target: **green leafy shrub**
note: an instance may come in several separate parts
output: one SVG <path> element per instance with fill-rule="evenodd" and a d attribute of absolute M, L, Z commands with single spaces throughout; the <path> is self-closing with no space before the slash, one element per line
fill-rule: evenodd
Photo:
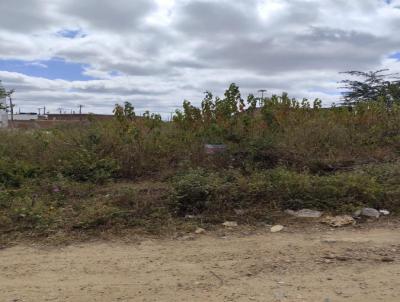
<path fill-rule="evenodd" d="M 296 209 L 308 208 L 332 211 L 345 211 L 361 205 L 370 206 L 379 206 L 384 198 L 384 191 L 382 186 L 373 178 L 361 172 L 344 173 L 340 173 L 328 175 L 314 175 L 287 170 L 282 168 L 272 170 L 252 175 L 249 184 L 249 193 L 252 199 L 257 199 L 259 203 L 263 200 L 280 208 L 285 209 Z"/>
<path fill-rule="evenodd" d="M 36 167 L 29 163 L 24 162 L 20 161 L 14 161 L 9 158 L 0 159 L 0 186 L 9 187 L 18 187 L 22 184 L 25 179 L 32 178 L 36 177 L 39 173 L 40 170 Z"/>
<path fill-rule="evenodd" d="M 207 207 L 208 202 L 210 197 L 213 186 L 207 173 L 200 169 L 195 170 L 191 170 L 178 177 L 175 178 L 173 185 L 175 192 L 174 200 L 179 215 L 190 214 L 198 214 L 204 211 Z"/>
<path fill-rule="evenodd" d="M 84 149 L 79 152 L 75 153 L 75 156 L 66 160 L 64 160 L 60 168 L 62 174 L 74 180 L 81 181 L 88 181 L 96 183 L 103 183 L 107 180 L 111 179 L 115 174 L 118 170 L 118 164 L 115 159 L 109 158 L 99 158 L 94 154 Z"/>
<path fill-rule="evenodd" d="M 246 205 L 242 203 L 245 201 L 244 194 L 247 192 L 242 188 L 247 185 L 245 179 L 238 173 L 227 171 L 223 173 L 208 173 L 201 169 L 192 169 L 175 177 L 172 184 L 174 192 L 171 197 L 176 211 L 179 216 L 183 216 L 189 214 L 200 214 L 204 213 L 211 217 L 222 217 L 225 213 L 229 213 L 238 208 Z"/>

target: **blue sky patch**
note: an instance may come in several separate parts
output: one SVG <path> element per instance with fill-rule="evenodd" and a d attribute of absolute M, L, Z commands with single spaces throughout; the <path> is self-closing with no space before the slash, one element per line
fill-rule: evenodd
<path fill-rule="evenodd" d="M 70 39 L 81 38 L 87 37 L 86 36 L 80 29 L 76 30 L 70 29 L 64 29 L 57 32 L 58 37 L 59 36 Z"/>
<path fill-rule="evenodd" d="M 111 71 L 110 73 L 109 71 L 109 75 L 112 77 L 122 76 L 122 73 L 118 71 Z"/>
<path fill-rule="evenodd" d="M 393 54 L 389 57 L 392 58 L 396 59 L 400 61 L 400 52 L 398 52 Z"/>
<path fill-rule="evenodd" d="M 71 81 L 82 81 L 93 80 L 94 78 L 83 74 L 84 70 L 88 67 L 88 65 L 82 64 L 77 63 L 67 62 L 63 59 L 59 58 L 53 58 L 49 60 L 34 61 L 12 60 L 0 59 L 0 70 L 3 71 L 15 72 L 35 77 L 40 77 L 50 79 L 52 80 L 57 79 L 61 79 Z"/>

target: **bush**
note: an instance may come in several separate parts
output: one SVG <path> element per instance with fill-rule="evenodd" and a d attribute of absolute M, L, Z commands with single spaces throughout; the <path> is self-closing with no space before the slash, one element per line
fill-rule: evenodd
<path fill-rule="evenodd" d="M 238 173 L 231 171 L 225 171 L 222 173 L 208 173 L 201 169 L 194 169 L 181 174 L 173 179 L 172 183 L 173 191 L 171 198 L 174 209 L 178 216 L 205 214 L 205 216 L 221 218 L 226 214 L 230 214 L 234 210 L 246 205 L 245 195 L 247 190 L 243 188 L 247 185 L 245 179 Z"/>
<path fill-rule="evenodd" d="M 383 103 L 360 104 L 351 108 L 321 108 L 319 99 L 313 103 L 291 99 L 285 94 L 261 100 L 261 106 L 257 107 L 257 98 L 249 96 L 246 106 L 236 85 L 231 85 L 222 98 L 215 97 L 208 93 L 198 109 L 187 101 L 171 122 L 163 122 L 159 116 L 147 113 L 140 118 L 129 103 L 116 108 L 116 119 L 107 121 L 91 120 L 74 126 L 66 125 L 51 129 L 1 131 L 0 158 L 0 224 L 19 230 L 58 229 L 84 228 L 89 229 L 135 226 L 160 228 L 178 216 L 201 214 L 208 221 L 238 218 L 235 209 L 245 209 L 242 219 L 252 218 L 265 221 L 267 215 L 273 210 L 286 209 L 312 208 L 329 211 L 346 212 L 361 205 L 386 208 L 393 210 L 400 207 L 400 166 L 398 160 L 400 145 L 400 105 L 396 103 L 388 110 Z M 215 143 L 227 145 L 227 150 L 220 154 L 209 155 L 204 152 L 204 144 Z"/>
<path fill-rule="evenodd" d="M 207 215 L 229 213 L 238 208 L 257 208 L 261 211 L 269 211 L 273 209 L 298 209 L 307 208 L 330 211 L 345 212 L 360 206 L 380 207 L 385 199 L 384 188 L 373 178 L 361 171 L 320 176 L 288 170 L 283 167 L 271 170 L 254 173 L 246 177 L 227 171 L 219 173 L 207 173 L 202 170 L 192 170 L 175 178 L 173 185 L 175 192 L 174 199 L 179 215 L 207 213 Z"/>
<path fill-rule="evenodd" d="M 282 209 L 291 209 L 295 210 L 303 208 L 310 208 L 315 209 L 342 212 L 361 205 L 377 206 L 382 201 L 384 196 L 382 186 L 372 178 L 362 172 L 341 173 L 319 176 L 287 170 L 282 168 L 278 168 L 270 171 L 256 174 L 252 176 L 249 184 L 250 194 L 253 198 L 257 198 L 259 202 L 263 200 Z"/>
<path fill-rule="evenodd" d="M 97 158 L 97 156 L 91 153 L 86 150 L 82 150 L 79 152 L 75 153 L 75 156 L 63 161 L 60 167 L 60 172 L 65 176 L 77 181 L 87 181 L 95 183 L 103 183 L 109 179 L 113 178 L 119 169 L 118 164 L 115 159 L 109 158 Z"/>
<path fill-rule="evenodd" d="M 173 185 L 174 191 L 175 189 L 174 201 L 178 214 L 182 216 L 186 214 L 198 214 L 203 212 L 207 208 L 208 204 L 213 188 L 213 184 L 209 176 L 201 168 L 196 170 L 192 170 L 174 179 Z"/>
<path fill-rule="evenodd" d="M 7 187 L 19 187 L 23 183 L 25 179 L 33 178 L 39 175 L 39 169 L 30 163 L 19 161 L 14 161 L 8 158 L 0 159 L 0 186 Z"/>

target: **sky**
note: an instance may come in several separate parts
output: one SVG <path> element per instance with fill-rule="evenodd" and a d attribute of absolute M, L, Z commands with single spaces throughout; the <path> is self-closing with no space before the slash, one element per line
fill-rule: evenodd
<path fill-rule="evenodd" d="M 294 97 L 321 98 L 326 106 L 339 101 L 338 83 L 344 76 L 338 72 L 350 70 L 364 71 L 389 68 L 394 72 L 400 71 L 400 0 L 206 0 L 86 0 L 82 1 L 62 0 L 0 0 L 0 80 L 7 89 L 15 89 L 14 102 L 23 112 L 34 111 L 44 106 L 53 113 L 62 108 L 66 111 L 77 111 L 79 105 L 84 105 L 84 112 L 111 113 L 115 103 L 130 101 L 139 113 L 149 110 L 165 116 L 179 107 L 185 98 L 198 106 L 206 90 L 220 96 L 233 81 L 241 88 L 243 97 L 266 88 L 268 96 L 285 91 Z"/>

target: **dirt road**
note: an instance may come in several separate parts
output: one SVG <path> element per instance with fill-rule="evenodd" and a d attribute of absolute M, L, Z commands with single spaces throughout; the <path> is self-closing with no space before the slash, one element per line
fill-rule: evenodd
<path fill-rule="evenodd" d="M 290 301 L 324 302 L 347 301 L 358 302 L 375 301 L 400 302 L 400 232 L 396 227 L 365 230 L 350 229 L 314 231 L 305 233 L 288 230 L 274 234 L 263 231 L 248 235 L 237 233 L 222 235 L 218 233 L 197 236 L 194 240 L 188 237 L 177 240 L 146 240 L 136 244 L 110 242 L 79 244 L 61 248 L 36 248 L 21 246 L 0 250 L 0 301 L 12 302 L 59 301 L 81 302 L 94 301 Z"/>

